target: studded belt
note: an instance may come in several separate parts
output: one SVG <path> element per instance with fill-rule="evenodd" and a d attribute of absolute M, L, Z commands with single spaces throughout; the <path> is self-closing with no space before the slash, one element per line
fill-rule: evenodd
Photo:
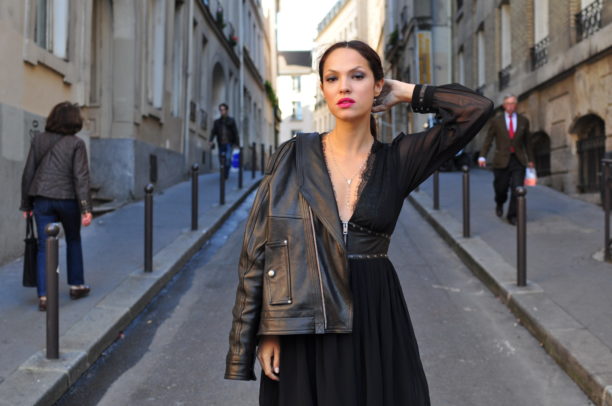
<path fill-rule="evenodd" d="M 380 258 L 386 258 L 388 257 L 387 253 L 377 253 L 375 254 L 349 254 L 346 256 L 350 259 L 361 259 Z"/>

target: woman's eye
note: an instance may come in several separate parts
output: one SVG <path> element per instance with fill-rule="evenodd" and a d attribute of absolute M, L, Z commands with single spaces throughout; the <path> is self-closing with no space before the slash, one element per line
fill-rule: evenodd
<path fill-rule="evenodd" d="M 327 82 L 331 82 L 335 80 L 336 78 L 337 77 L 332 77 L 334 76 L 326 78 L 326 80 Z"/>
<path fill-rule="evenodd" d="M 364 77 L 364 75 L 362 74 L 355 74 L 353 77 L 353 78 L 358 79 L 363 79 Z"/>

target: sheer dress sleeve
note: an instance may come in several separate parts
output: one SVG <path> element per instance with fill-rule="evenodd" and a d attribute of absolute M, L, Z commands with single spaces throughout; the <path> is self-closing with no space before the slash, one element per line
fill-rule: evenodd
<path fill-rule="evenodd" d="M 398 186 L 404 197 L 432 174 L 439 166 L 466 146 L 476 135 L 492 114 L 493 108 L 493 102 L 487 98 L 479 95 L 466 87 L 456 84 L 450 84 L 441 86 L 434 86 L 416 85 L 413 95 L 412 104 L 413 111 L 421 113 L 435 113 L 437 124 L 423 132 L 412 134 L 400 133 L 392 142 L 398 173 Z"/>

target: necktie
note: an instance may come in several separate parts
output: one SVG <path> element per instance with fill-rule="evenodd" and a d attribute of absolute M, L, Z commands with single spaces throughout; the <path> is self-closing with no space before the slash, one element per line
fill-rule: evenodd
<path fill-rule="evenodd" d="M 508 131 L 511 141 L 514 137 L 515 133 L 513 123 L 512 115 L 509 115 L 509 122 Z M 513 146 L 510 147 L 510 152 L 514 154 L 515 150 Z"/>

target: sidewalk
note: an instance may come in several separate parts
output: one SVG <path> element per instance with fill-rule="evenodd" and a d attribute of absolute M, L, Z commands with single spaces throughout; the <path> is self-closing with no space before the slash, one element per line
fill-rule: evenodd
<path fill-rule="evenodd" d="M 226 185 L 225 205 L 219 206 L 219 173 L 206 174 L 199 176 L 199 230 L 191 232 L 191 181 L 183 182 L 154 195 L 153 257 L 153 273 L 143 273 L 144 251 L 144 201 L 135 202 L 95 219 L 90 227 L 81 229 L 85 263 L 85 281 L 93 288 L 89 297 L 75 301 L 69 300 L 65 266 L 65 245 L 62 239 L 60 247 L 60 360 L 52 361 L 46 360 L 46 315 L 37 309 L 36 288 L 22 288 L 21 283 L 22 259 L 0 267 L 0 324 L 0 405 L 49 405 L 59 398 L 117 337 L 180 268 L 206 241 L 231 213 L 258 185 L 262 177 L 258 171 L 254 180 L 250 171 L 244 171 L 243 188 L 237 189 L 237 173 L 231 173 Z M 24 238 L 19 232 L 15 238 Z"/>
<path fill-rule="evenodd" d="M 417 192 L 412 193 L 409 200 L 451 246 L 478 277 L 510 308 L 520 321 L 542 344 L 546 350 L 597 405 L 612 406 L 612 264 L 601 262 L 604 220 L 602 209 L 543 186 L 527 187 L 527 288 L 516 287 L 516 228 L 496 216 L 491 172 L 474 168 L 471 172 L 471 238 L 462 238 L 462 172 L 440 173 L 440 211 L 432 210 L 432 178 L 428 179 Z"/>

